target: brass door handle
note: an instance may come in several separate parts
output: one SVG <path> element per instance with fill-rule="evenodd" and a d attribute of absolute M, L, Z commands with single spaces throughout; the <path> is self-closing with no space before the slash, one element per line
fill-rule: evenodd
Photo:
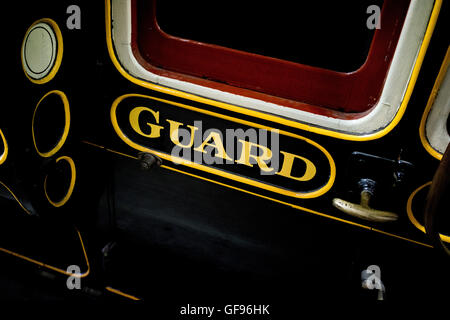
<path fill-rule="evenodd" d="M 361 199 L 360 204 L 356 204 L 348 201 L 337 198 L 333 198 L 332 205 L 341 211 L 353 216 L 366 220 L 376 222 L 385 222 L 394 221 L 398 219 L 398 215 L 394 213 L 386 211 L 377 210 L 370 207 L 369 204 L 372 193 L 366 189 L 361 192 Z"/>

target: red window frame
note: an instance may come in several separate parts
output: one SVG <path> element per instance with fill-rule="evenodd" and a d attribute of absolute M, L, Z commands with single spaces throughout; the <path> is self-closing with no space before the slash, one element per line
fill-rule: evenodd
<path fill-rule="evenodd" d="M 353 72 L 340 72 L 306 65 L 191 40 L 175 37 L 165 33 L 158 25 L 156 14 L 156 1 L 152 0 L 139 3 L 139 11 L 137 0 L 132 0 L 132 48 L 134 56 L 145 69 L 158 75 L 189 82 L 207 87 L 314 113 L 344 119 L 354 119 L 364 116 L 375 106 L 381 94 L 386 76 L 390 66 L 409 5 L 410 0 L 385 0 L 381 12 L 381 28 L 375 31 L 366 61 L 359 69 Z"/>

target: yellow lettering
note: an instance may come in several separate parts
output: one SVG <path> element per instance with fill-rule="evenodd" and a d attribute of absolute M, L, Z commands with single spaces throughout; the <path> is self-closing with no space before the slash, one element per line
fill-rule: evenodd
<path fill-rule="evenodd" d="M 173 143 L 179 146 L 185 148 L 189 148 L 193 146 L 194 140 L 195 131 L 199 129 L 195 127 L 190 125 L 186 126 L 191 129 L 190 134 L 190 142 L 185 144 L 184 145 L 179 142 L 179 127 L 184 124 L 182 123 L 168 119 L 165 121 L 169 122 L 170 126 L 170 138 Z"/>
<path fill-rule="evenodd" d="M 199 151 L 203 153 L 206 153 L 205 149 L 204 151 L 205 146 L 210 146 L 216 149 L 217 151 L 215 155 L 215 157 L 219 157 L 228 160 L 232 161 L 232 159 L 226 154 L 225 150 L 220 133 L 213 131 L 211 131 L 211 132 L 201 145 L 193 149 L 196 151 Z M 210 144 L 209 141 L 212 139 L 213 140 Z"/>
<path fill-rule="evenodd" d="M 314 164 L 309 160 L 303 157 L 283 151 L 279 151 L 284 155 L 284 158 L 281 170 L 277 174 L 288 178 L 293 179 L 300 181 L 309 181 L 315 176 L 316 172 L 316 168 Z M 304 175 L 300 177 L 295 177 L 291 175 L 292 170 L 295 158 L 302 160 L 306 164 L 306 169 Z"/>
<path fill-rule="evenodd" d="M 129 120 L 132 127 L 137 133 L 143 136 L 150 138 L 156 138 L 160 137 L 160 132 L 163 127 L 155 124 L 147 123 L 151 129 L 150 134 L 145 134 L 141 129 L 139 123 L 139 119 L 140 115 L 143 111 L 150 112 L 153 116 L 155 119 L 156 123 L 159 123 L 159 112 L 156 112 L 146 107 L 136 107 L 130 112 L 129 116 Z"/>
<path fill-rule="evenodd" d="M 272 151 L 268 148 L 264 146 L 251 142 L 244 140 L 238 139 L 242 144 L 241 154 L 239 159 L 235 161 L 237 163 L 246 165 L 251 167 L 254 165 L 249 162 L 251 158 L 255 160 L 262 171 L 268 172 L 273 171 L 273 168 L 269 168 L 265 162 L 272 158 Z M 262 155 L 258 156 L 254 154 L 251 154 L 251 148 L 254 146 L 262 150 Z"/>

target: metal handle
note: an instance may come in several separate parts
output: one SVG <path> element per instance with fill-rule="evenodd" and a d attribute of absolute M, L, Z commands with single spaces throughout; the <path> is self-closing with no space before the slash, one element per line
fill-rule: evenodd
<path fill-rule="evenodd" d="M 142 170 L 147 171 L 154 167 L 156 164 L 156 166 L 160 166 L 162 164 L 162 160 L 160 158 L 153 154 L 144 152 L 140 152 L 138 155 L 138 159 L 140 163 L 140 167 Z"/>
<path fill-rule="evenodd" d="M 366 220 L 376 222 L 385 222 L 394 221 L 398 219 L 398 215 L 394 213 L 386 211 L 377 210 L 370 207 L 369 204 L 372 193 L 366 189 L 361 192 L 361 199 L 360 204 L 356 204 L 348 201 L 337 198 L 333 198 L 332 205 L 341 211 L 353 216 Z"/>

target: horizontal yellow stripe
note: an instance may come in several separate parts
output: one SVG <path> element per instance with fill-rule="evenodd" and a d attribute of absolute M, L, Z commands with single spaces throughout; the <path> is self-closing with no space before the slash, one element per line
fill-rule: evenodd
<path fill-rule="evenodd" d="M 136 301 L 140 301 L 141 299 L 136 297 L 129 294 L 127 294 L 121 291 L 108 286 L 109 287 L 105 287 L 106 290 L 115 294 L 120 295 L 129 299 Z"/>
<path fill-rule="evenodd" d="M 81 141 L 81 142 L 98 148 L 103 149 L 109 152 L 124 156 L 129 158 L 137 160 L 139 158 L 134 156 L 133 156 L 123 153 L 110 149 L 107 148 L 103 146 L 98 145 L 88 141 Z"/>

